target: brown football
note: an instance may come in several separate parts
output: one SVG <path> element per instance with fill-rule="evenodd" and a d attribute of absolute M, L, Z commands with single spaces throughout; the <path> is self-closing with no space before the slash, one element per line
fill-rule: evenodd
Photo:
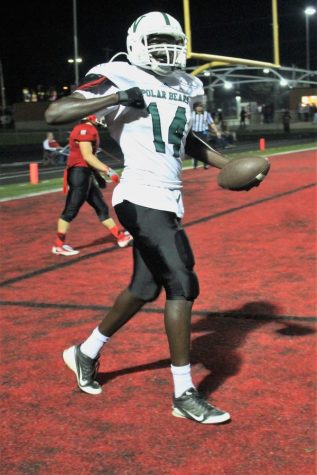
<path fill-rule="evenodd" d="M 238 158 L 230 160 L 218 174 L 217 181 L 219 186 L 225 189 L 237 191 L 248 190 L 256 186 L 258 186 L 268 173 L 270 168 L 270 163 L 267 158 L 261 157 L 247 157 L 243 158 Z"/>

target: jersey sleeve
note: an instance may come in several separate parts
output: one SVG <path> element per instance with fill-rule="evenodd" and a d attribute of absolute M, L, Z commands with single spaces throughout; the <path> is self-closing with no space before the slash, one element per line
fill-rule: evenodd
<path fill-rule="evenodd" d="M 87 99 L 102 97 L 106 95 L 111 94 L 110 89 L 112 89 L 114 85 L 112 81 L 108 77 L 102 65 L 98 65 L 89 70 L 83 79 L 82 79 L 74 92 L 83 95 Z"/>
<path fill-rule="evenodd" d="M 77 91 L 80 90 L 89 90 L 100 87 L 100 86 L 105 84 L 108 80 L 109 81 L 107 77 L 101 74 L 98 74 L 90 72 L 82 79 L 77 87 Z"/>
<path fill-rule="evenodd" d="M 74 140 L 80 142 L 95 142 L 97 138 L 97 133 L 96 129 L 92 126 L 88 124 L 80 124 L 76 129 L 74 132 L 73 137 Z"/>

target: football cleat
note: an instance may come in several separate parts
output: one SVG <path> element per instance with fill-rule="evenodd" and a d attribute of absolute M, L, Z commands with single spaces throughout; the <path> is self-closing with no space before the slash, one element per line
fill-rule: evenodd
<path fill-rule="evenodd" d="M 99 366 L 99 357 L 93 359 L 89 357 L 82 353 L 80 349 L 80 345 L 76 346 L 73 346 L 63 351 L 63 359 L 68 368 L 72 370 L 76 376 L 78 387 L 84 392 L 94 395 L 100 394 L 103 391 L 100 385 L 95 379 Z"/>
<path fill-rule="evenodd" d="M 195 388 L 190 388 L 184 392 L 179 398 L 173 398 L 173 408 L 172 413 L 175 417 L 186 418 L 205 424 L 215 424 L 224 422 L 230 420 L 230 414 L 215 407 L 208 403 L 198 392 Z"/>
<path fill-rule="evenodd" d="M 79 254 L 79 251 L 74 249 L 70 246 L 66 244 L 61 245 L 63 246 L 53 246 L 52 249 L 52 253 L 56 255 L 59 255 L 70 256 Z"/>
<path fill-rule="evenodd" d="M 125 232 L 121 232 L 117 240 L 118 246 L 121 248 L 127 247 L 133 241 L 133 237 L 126 231 Z"/>

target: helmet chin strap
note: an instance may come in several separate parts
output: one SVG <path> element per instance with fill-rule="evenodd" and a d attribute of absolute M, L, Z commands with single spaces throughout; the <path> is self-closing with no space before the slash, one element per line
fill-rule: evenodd
<path fill-rule="evenodd" d="M 113 62 L 117 57 L 123 55 L 127 57 L 128 57 L 128 56 L 127 52 L 119 52 L 117 53 L 113 56 L 111 58 L 109 61 L 109 62 Z"/>

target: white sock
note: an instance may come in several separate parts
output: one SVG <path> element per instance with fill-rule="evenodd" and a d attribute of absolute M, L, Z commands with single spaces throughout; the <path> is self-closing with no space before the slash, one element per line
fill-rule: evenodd
<path fill-rule="evenodd" d="M 103 346 L 110 338 L 102 334 L 97 327 L 93 331 L 89 337 L 81 344 L 80 348 L 81 352 L 85 354 L 87 356 L 93 359 L 95 359 L 98 355 Z"/>
<path fill-rule="evenodd" d="M 193 387 L 194 387 L 191 376 L 191 366 L 189 363 L 188 365 L 182 366 L 175 366 L 171 365 L 171 370 L 173 378 L 174 386 L 174 393 L 176 398 L 181 396 L 185 391 Z"/>

